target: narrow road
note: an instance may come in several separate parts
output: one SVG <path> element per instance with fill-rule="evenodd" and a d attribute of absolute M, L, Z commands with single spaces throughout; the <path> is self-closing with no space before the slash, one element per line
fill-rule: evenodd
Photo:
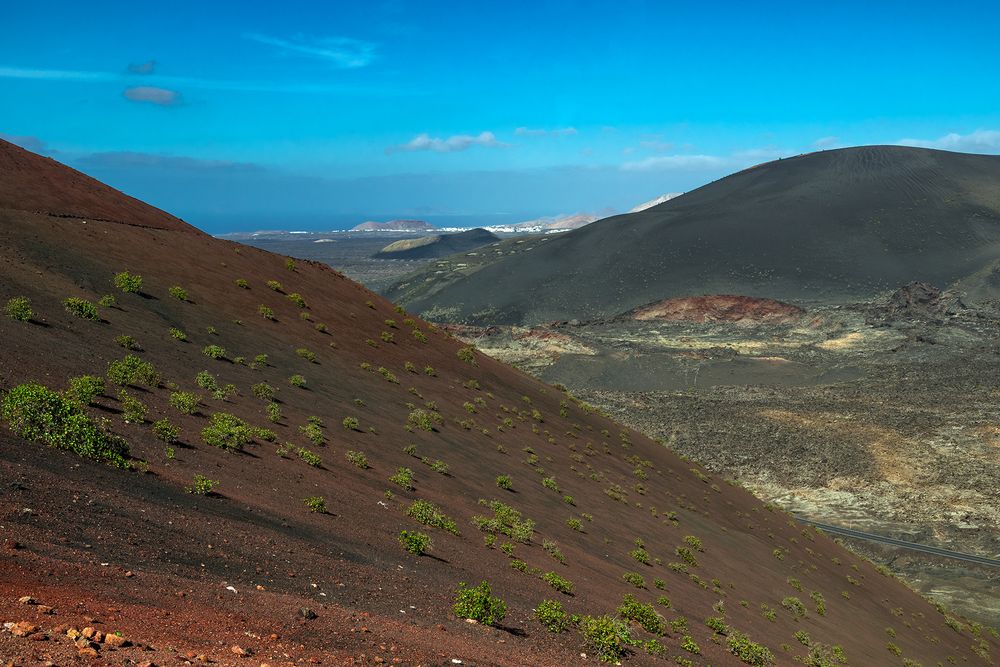
<path fill-rule="evenodd" d="M 795 516 L 800 522 L 817 527 L 828 533 L 842 535 L 849 537 L 877 542 L 933 555 L 995 567 L 1000 567 L 1000 560 L 969 554 L 952 551 L 935 547 L 901 540 L 810 520 L 797 515 Z"/>

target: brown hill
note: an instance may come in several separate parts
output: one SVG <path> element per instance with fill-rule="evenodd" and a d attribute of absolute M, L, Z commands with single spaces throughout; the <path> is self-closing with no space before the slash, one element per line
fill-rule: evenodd
<path fill-rule="evenodd" d="M 747 297 L 735 295 L 706 295 L 708 296 L 684 297 L 664 300 L 638 308 L 628 315 L 633 319 L 642 321 L 655 320 L 701 322 L 727 322 L 748 324 L 763 323 L 783 323 L 795 321 L 806 312 L 802 308 L 772 299 Z"/>
<path fill-rule="evenodd" d="M 839 645 L 850 665 L 901 665 L 903 657 L 929 665 L 952 660 L 978 665 L 1000 648 L 994 635 L 955 620 L 825 537 L 566 395 L 473 351 L 319 263 L 301 262 L 181 229 L 143 227 L 37 213 L 15 202 L 0 211 L 0 305 L 17 296 L 30 299 L 31 318 L 0 317 L 0 382 L 8 412 L 0 429 L 0 524 L 5 542 L 0 553 L 0 620 L 13 624 L 0 635 L 0 657 L 14 664 L 73 663 L 79 651 L 98 653 L 92 664 L 264 664 L 546 665 L 595 664 L 595 651 L 576 630 L 551 634 L 532 612 L 547 597 L 578 615 L 614 614 L 627 593 L 653 606 L 667 623 L 657 644 L 634 645 L 630 664 L 740 665 L 740 632 L 767 647 L 779 665 L 794 665 Z M 124 389 L 110 380 L 84 413 L 128 441 L 133 470 L 115 468 L 17 435 L 11 405 L 41 409 L 40 402 L 12 403 L 12 389 L 31 380 L 61 390 L 72 376 L 102 376 L 129 353 L 153 365 L 159 377 L 133 380 Z M 496 627 L 465 623 L 452 608 L 456 585 L 487 580 L 507 604 L 507 615 Z M 494 514 L 478 500 L 499 500 L 534 521 L 523 541 L 477 529 L 473 516 Z M 229 413 L 253 426 L 249 440 L 231 451 L 211 445 L 210 416 Z M 406 512 L 417 499 L 432 502 L 455 522 L 456 533 L 423 525 Z M 117 298 L 91 321 L 66 312 L 67 296 L 95 302 L 109 292 Z M 402 530 L 427 533 L 433 542 L 426 556 L 409 555 L 397 541 Z M 124 269 L 142 276 L 141 290 L 124 293 L 111 287 L 112 276 Z M 105 641 L 77 647 L 65 633 L 88 626 Z M 211 496 L 184 493 L 197 474 L 219 482 Z M 155 438 L 153 423 L 166 418 L 180 429 L 174 443 Z M 201 395 L 192 415 L 176 409 L 178 391 Z M 35 159 L 6 147 L 28 182 Z M 80 176 L 45 164 L 53 188 Z M 557 592 L 541 576 L 550 571 L 573 585 L 571 594 Z M 326 512 L 310 512 L 303 499 L 322 496 Z M 650 643 L 655 637 L 632 622 L 631 636 Z M 108 211 L 130 201 L 109 193 Z M 139 646 L 114 648 L 116 633 Z M 78 213 L 69 201 L 60 212 Z"/>

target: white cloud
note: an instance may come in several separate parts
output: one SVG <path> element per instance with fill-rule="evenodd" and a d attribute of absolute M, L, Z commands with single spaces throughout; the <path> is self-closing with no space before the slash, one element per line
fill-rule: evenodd
<path fill-rule="evenodd" d="M 821 150 L 836 148 L 840 146 L 840 141 L 839 137 L 833 136 L 826 136 L 818 139 L 813 142 L 814 147 Z"/>
<path fill-rule="evenodd" d="M 508 145 L 497 140 L 493 132 L 485 131 L 477 135 L 454 135 L 444 139 L 433 137 L 426 133 L 421 133 L 405 144 L 391 147 L 386 149 L 386 153 L 398 152 L 430 151 L 437 152 L 453 152 L 462 151 L 474 146 L 493 147 L 502 148 Z"/>
<path fill-rule="evenodd" d="M 161 106 L 175 106 L 181 104 L 181 96 L 177 91 L 151 86 L 140 86 L 128 88 L 123 92 L 123 96 L 130 101 L 145 103 L 149 103 Z"/>
<path fill-rule="evenodd" d="M 904 138 L 895 143 L 899 145 L 921 147 L 964 152 L 985 153 L 991 153 L 1000 152 L 1000 131 L 996 130 L 978 129 L 968 134 L 949 133 L 937 139 L 931 140 Z"/>
<path fill-rule="evenodd" d="M 244 38 L 276 48 L 280 51 L 328 61 L 337 67 L 347 69 L 363 67 L 371 63 L 375 56 L 376 45 L 365 41 L 343 37 L 331 37 L 312 39 L 299 37 L 294 40 L 288 40 L 256 33 L 245 33 Z"/>
<path fill-rule="evenodd" d="M 541 128 L 537 129 L 525 127 L 519 127 L 515 129 L 515 135 L 520 136 L 569 136 L 578 134 L 578 130 L 574 127 L 558 128 L 549 130 Z"/>
<path fill-rule="evenodd" d="M 671 155 L 650 157 L 641 160 L 628 162 L 621 165 L 621 169 L 625 171 L 657 171 L 720 168 L 729 165 L 731 161 L 723 157 L 708 155 Z"/>
<path fill-rule="evenodd" d="M 663 141 L 658 139 L 650 139 L 648 140 L 644 140 L 640 142 L 640 148 L 650 151 L 660 153 L 665 153 L 675 148 L 672 143 Z"/>

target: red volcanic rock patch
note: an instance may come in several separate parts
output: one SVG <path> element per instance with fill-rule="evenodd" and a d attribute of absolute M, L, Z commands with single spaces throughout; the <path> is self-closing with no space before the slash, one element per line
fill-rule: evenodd
<path fill-rule="evenodd" d="M 789 323 L 799 318 L 806 311 L 798 306 L 767 298 L 758 298 L 735 295 L 708 295 L 668 299 L 639 308 L 632 313 L 632 319 L 642 321 L 657 320 L 699 322 L 728 322 L 746 324 L 768 323 L 773 324 Z"/>

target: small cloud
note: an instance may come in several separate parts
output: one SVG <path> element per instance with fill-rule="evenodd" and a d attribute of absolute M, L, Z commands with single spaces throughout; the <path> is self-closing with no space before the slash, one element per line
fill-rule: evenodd
<path fill-rule="evenodd" d="M 298 37 L 292 40 L 284 39 L 256 33 L 245 33 L 243 38 L 273 47 L 281 52 L 324 60 L 342 69 L 350 69 L 363 67 L 371 63 L 375 57 L 376 44 L 351 38 L 342 37 L 310 38 Z"/>
<path fill-rule="evenodd" d="M 814 147 L 820 150 L 825 150 L 840 147 L 840 141 L 839 137 L 833 136 L 825 136 L 827 137 L 822 137 L 813 142 Z"/>
<path fill-rule="evenodd" d="M 156 60 L 150 60 L 143 63 L 130 63 L 128 66 L 127 71 L 132 74 L 147 75 L 154 73 L 156 66 Z"/>
<path fill-rule="evenodd" d="M 87 154 L 76 159 L 76 164 L 92 168 L 121 169 L 155 168 L 194 172 L 221 171 L 237 172 L 258 171 L 264 169 L 257 164 L 222 160 L 211 160 L 181 156 L 160 155 L 148 153 L 125 151 L 111 151 Z"/>
<path fill-rule="evenodd" d="M 934 140 L 910 139 L 902 139 L 897 142 L 898 145 L 931 148 L 954 151 L 980 153 L 993 153 L 1000 152 L 1000 131 L 996 130 L 978 129 L 968 134 L 950 133 Z"/>
<path fill-rule="evenodd" d="M 128 87 L 123 93 L 123 97 L 131 101 L 143 103 L 149 103 L 161 106 L 178 106 L 181 102 L 181 96 L 177 91 L 151 86 Z"/>
<path fill-rule="evenodd" d="M 400 152 L 431 151 L 436 152 L 453 152 L 462 151 L 475 146 L 501 148 L 509 146 L 497 140 L 493 132 L 485 131 L 477 135 L 454 135 L 444 139 L 431 137 L 426 133 L 419 134 L 410 141 L 404 144 L 387 148 L 385 153 Z"/>
<path fill-rule="evenodd" d="M 649 157 L 642 160 L 623 163 L 620 168 L 624 171 L 638 171 L 636 172 L 686 169 L 700 169 L 717 168 L 727 166 L 729 160 L 721 157 L 709 155 L 670 155 L 664 156 Z"/>
<path fill-rule="evenodd" d="M 43 152 L 46 148 L 46 144 L 40 139 L 36 137 L 23 135 L 22 136 L 0 133 L 0 138 L 6 141 L 32 152 L 39 153 Z"/>
<path fill-rule="evenodd" d="M 669 142 L 665 142 L 657 139 L 652 139 L 648 140 L 640 141 L 640 147 L 646 150 L 659 153 L 665 153 L 675 149 L 673 144 Z"/>
<path fill-rule="evenodd" d="M 544 129 L 535 129 L 524 127 L 519 127 L 515 129 L 515 135 L 520 136 L 570 136 L 579 134 L 577 129 L 573 127 L 559 128 L 550 130 Z"/>

